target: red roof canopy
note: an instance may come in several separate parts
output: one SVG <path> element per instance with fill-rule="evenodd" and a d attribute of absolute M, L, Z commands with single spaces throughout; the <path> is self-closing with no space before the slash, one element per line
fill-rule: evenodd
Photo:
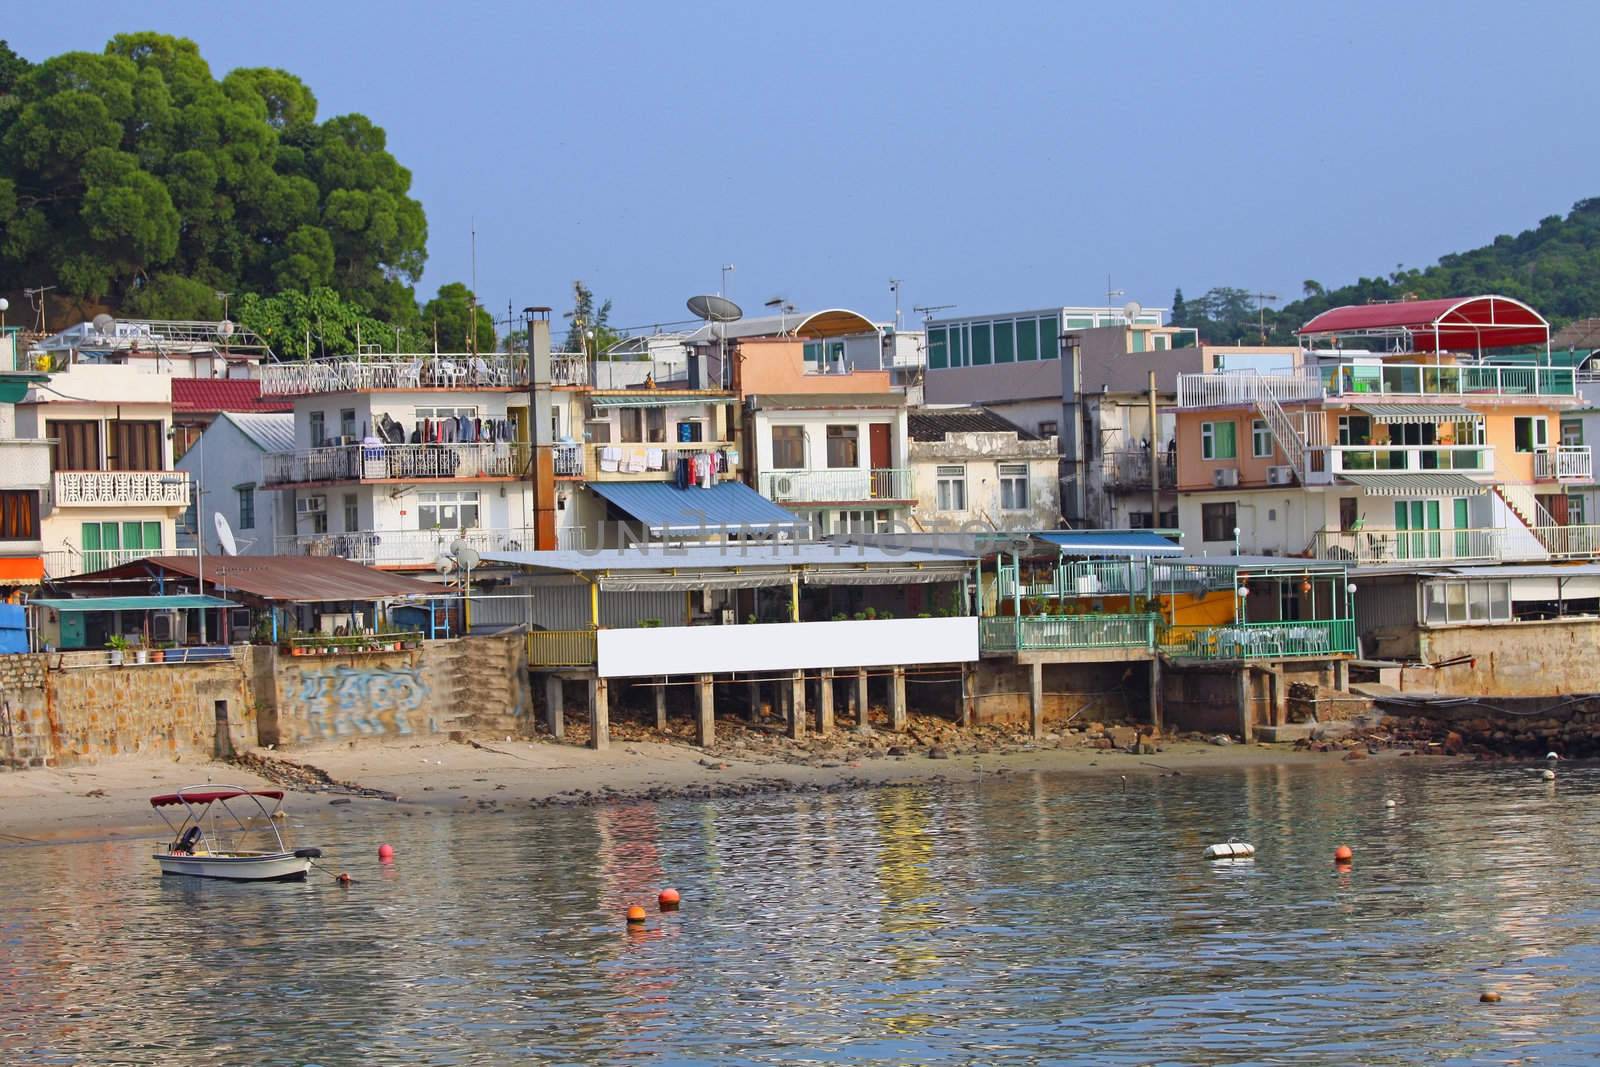
<path fill-rule="evenodd" d="M 278 397 L 264 398 L 260 395 L 260 381 L 245 379 L 174 378 L 172 382 L 173 412 L 178 413 L 258 412 L 291 412 L 294 406 L 289 399 Z"/>
<path fill-rule="evenodd" d="M 1504 296 L 1488 295 L 1481 296 L 1347 306 L 1331 309 L 1314 317 L 1297 331 L 1300 336 L 1309 337 L 1351 333 L 1377 333 L 1410 331 L 1413 351 L 1466 351 L 1548 343 L 1550 325 L 1538 312 L 1522 302 Z"/>
<path fill-rule="evenodd" d="M 244 796 L 254 796 L 278 800 L 282 800 L 285 794 L 282 790 L 251 790 L 229 787 L 215 787 L 196 790 L 184 790 L 177 793 L 154 795 L 150 801 L 152 807 L 170 806 L 185 803 L 192 804 L 226 800 Z"/>

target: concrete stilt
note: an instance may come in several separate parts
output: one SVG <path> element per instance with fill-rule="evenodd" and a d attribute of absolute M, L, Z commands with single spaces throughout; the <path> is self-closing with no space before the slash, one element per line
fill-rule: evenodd
<path fill-rule="evenodd" d="M 696 675 L 697 712 L 696 725 L 696 744 L 704 748 L 712 748 L 715 742 L 714 705 L 714 691 L 712 674 Z"/>
<path fill-rule="evenodd" d="M 1239 725 L 1240 736 L 1245 743 L 1253 742 L 1253 705 L 1251 681 L 1251 667 L 1245 666 L 1238 671 L 1237 682 Z"/>
<path fill-rule="evenodd" d="M 545 675 L 545 681 L 547 708 L 547 726 L 553 738 L 560 739 L 564 737 L 565 700 L 565 683 L 560 677 L 554 674 Z"/>
<path fill-rule="evenodd" d="M 891 730 L 902 733 L 908 726 L 908 716 L 906 698 L 906 673 L 904 667 L 896 666 L 893 670 L 890 705 Z"/>
<path fill-rule="evenodd" d="M 1333 674 L 1333 687 L 1341 691 L 1349 691 L 1349 660 L 1337 660 L 1332 662 Z"/>
<path fill-rule="evenodd" d="M 1159 656 L 1151 656 L 1148 679 L 1149 689 L 1148 697 L 1151 723 L 1158 735 L 1163 731 L 1162 691 L 1161 665 Z"/>
<path fill-rule="evenodd" d="M 1271 708 L 1270 722 L 1275 726 L 1286 724 L 1288 720 L 1287 687 L 1281 669 L 1267 669 Z"/>
<path fill-rule="evenodd" d="M 589 680 L 590 749 L 604 750 L 609 748 L 609 686 L 607 678 L 593 677 Z"/>
<path fill-rule="evenodd" d="M 805 676 L 802 671 L 795 671 L 779 687 L 784 690 L 787 718 L 787 733 L 792 740 L 804 737 L 806 731 Z"/>
<path fill-rule="evenodd" d="M 977 706 L 975 696 L 976 681 L 974 664 L 964 663 L 961 666 L 960 722 L 963 727 L 969 727 L 975 725 Z"/>
<path fill-rule="evenodd" d="M 668 725 L 666 703 L 667 698 L 666 677 L 661 677 L 660 683 L 656 686 L 654 696 L 655 700 L 656 726 L 657 731 L 665 731 Z"/>
<path fill-rule="evenodd" d="M 748 683 L 748 708 L 747 717 L 751 723 L 759 721 L 761 710 L 762 688 L 761 681 L 751 679 Z"/>
<path fill-rule="evenodd" d="M 852 698 L 856 711 L 856 721 L 858 726 L 864 729 L 870 729 L 869 678 L 866 668 L 859 668 L 856 675 Z"/>
<path fill-rule="evenodd" d="M 819 681 L 818 718 L 818 733 L 828 734 L 834 731 L 834 714 L 835 680 L 833 668 L 821 670 Z"/>
<path fill-rule="evenodd" d="M 1030 689 L 1029 694 L 1030 729 L 1033 737 L 1037 739 L 1043 737 L 1043 663 L 1036 662 L 1030 665 L 1029 676 Z"/>

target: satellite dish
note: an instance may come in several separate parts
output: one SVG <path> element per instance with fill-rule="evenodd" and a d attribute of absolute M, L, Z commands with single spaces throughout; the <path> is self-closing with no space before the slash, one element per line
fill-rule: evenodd
<path fill-rule="evenodd" d="M 464 540 L 459 538 L 452 541 L 450 548 L 450 555 L 458 565 L 468 570 L 476 567 L 481 561 L 480 554 Z"/>
<path fill-rule="evenodd" d="M 110 314 L 102 313 L 95 316 L 92 321 L 92 325 L 97 333 L 104 336 L 109 335 L 114 331 L 116 324 L 115 319 Z"/>
<path fill-rule="evenodd" d="M 220 512 L 214 512 L 214 524 L 218 541 L 223 554 L 229 556 L 238 556 L 238 547 L 229 523 L 224 515 Z"/>
<path fill-rule="evenodd" d="M 235 331 L 235 325 L 231 320 L 224 319 L 218 323 L 216 331 L 217 335 L 225 339 L 231 337 Z"/>
<path fill-rule="evenodd" d="M 438 573 L 442 575 L 449 575 L 455 568 L 455 561 L 450 555 L 442 550 L 435 561 L 435 568 Z"/>
<path fill-rule="evenodd" d="M 686 303 L 688 310 L 697 317 L 708 322 L 723 323 L 738 321 L 743 315 L 742 309 L 732 301 L 717 295 L 699 295 L 690 298 Z"/>
<path fill-rule="evenodd" d="M 1136 301 L 1130 301 L 1124 306 L 1123 311 L 1125 319 L 1128 324 L 1133 324 L 1143 310 L 1141 305 Z"/>

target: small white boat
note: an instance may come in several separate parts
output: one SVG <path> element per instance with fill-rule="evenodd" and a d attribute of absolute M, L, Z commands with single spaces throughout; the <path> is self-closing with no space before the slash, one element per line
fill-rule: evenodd
<path fill-rule="evenodd" d="M 278 826 L 284 795 L 282 790 L 250 790 L 238 786 L 208 785 L 186 787 L 175 792 L 151 797 L 151 805 L 174 832 L 173 840 L 153 855 L 163 874 L 241 881 L 282 881 L 304 880 L 313 860 L 322 856 L 319 848 L 289 849 Z M 186 814 L 182 821 L 175 825 L 162 808 L 182 806 Z M 255 808 L 241 817 L 228 802 L 247 799 Z M 270 809 L 263 800 L 275 801 Z"/>

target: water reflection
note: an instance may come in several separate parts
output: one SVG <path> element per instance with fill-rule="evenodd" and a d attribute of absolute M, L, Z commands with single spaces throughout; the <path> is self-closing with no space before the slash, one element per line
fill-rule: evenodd
<path fill-rule="evenodd" d="M 1419 760 L 1334 768 L 1274 768 L 1132 780 L 1031 776 L 973 786 L 412 818 L 381 824 L 399 859 L 391 869 L 369 860 L 380 829 L 315 812 L 299 834 L 326 844 L 358 884 L 235 886 L 156 876 L 147 843 L 129 841 L 5 849 L 0 871 L 0 1063 L 251 1063 L 1032 1062 L 1513 1060 L 1592 1061 L 1598 1054 L 1597 831 L 1591 818 L 1600 772 L 1571 767 L 1552 790 L 1523 768 L 1429 764 Z M 1233 834 L 1258 846 L 1254 864 L 1205 865 L 1200 850 Z M 668 883 L 684 892 L 682 912 L 657 914 L 655 894 Z M 652 910 L 645 929 L 628 931 L 621 912 L 636 901 Z M 1336 870 L 1331 850 L 1341 842 L 1356 849 L 1353 866 Z M 1476 1002 L 1489 986 L 1506 998 L 1491 1008 Z"/>

